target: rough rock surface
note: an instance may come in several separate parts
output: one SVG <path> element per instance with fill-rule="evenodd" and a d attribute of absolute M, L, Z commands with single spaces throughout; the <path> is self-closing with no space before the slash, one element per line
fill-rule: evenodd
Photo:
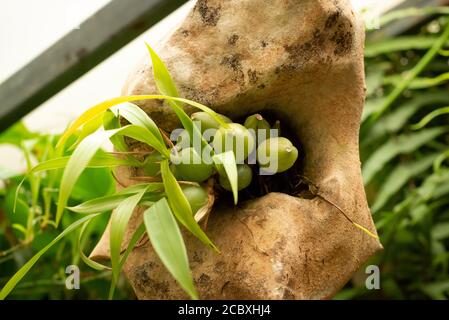
<path fill-rule="evenodd" d="M 203 103 L 232 118 L 237 118 L 267 109 L 289 123 L 302 143 L 305 155 L 304 172 L 317 185 L 323 195 L 344 210 L 351 219 L 375 233 L 362 182 L 358 149 L 358 137 L 365 92 L 363 57 L 364 29 L 346 0 L 198 0 L 192 12 L 157 50 L 172 74 L 182 96 Z M 236 207 L 219 206 L 213 210 L 207 229 L 208 234 L 221 250 L 221 254 L 216 254 L 184 232 L 194 278 L 202 299 L 319 299 L 332 297 L 370 256 L 382 248 L 380 243 L 351 224 L 340 211 L 319 197 L 304 199 L 278 193 L 271 193 L 261 198 L 243 203 Z M 187 297 L 162 265 L 148 243 L 132 251 L 124 270 L 139 299 L 176 299 Z M 130 75 L 122 94 L 151 94 L 157 92 L 153 79 L 150 59 L 146 57 Z M 139 104 L 163 129 L 170 130 L 180 125 L 171 111 L 163 102 L 147 101 Z M 108 231 L 91 256 L 99 258 L 108 256 Z M 125 183 L 132 172 L 122 167 L 118 174 Z M 130 226 L 130 232 L 141 218 L 137 209 Z"/>

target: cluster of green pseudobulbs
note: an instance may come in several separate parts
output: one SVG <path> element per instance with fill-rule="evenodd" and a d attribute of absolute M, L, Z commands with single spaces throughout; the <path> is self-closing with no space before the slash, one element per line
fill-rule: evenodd
<path fill-rule="evenodd" d="M 237 165 L 238 185 L 238 190 L 246 189 L 251 183 L 253 178 L 253 171 L 250 165 L 257 164 L 264 174 L 274 174 L 286 171 L 292 167 L 298 158 L 298 151 L 291 141 L 283 137 L 278 137 L 276 131 L 272 129 L 268 121 L 258 114 L 247 117 L 244 124 L 234 123 L 224 115 L 218 115 L 226 126 L 222 125 L 207 112 L 198 112 L 191 115 L 191 118 L 201 133 L 203 138 L 215 153 L 221 153 L 229 151 L 233 151 Z M 223 189 L 231 191 L 231 184 L 225 172 L 219 172 L 214 165 L 211 158 L 194 148 L 194 139 L 191 139 L 187 131 L 183 130 L 180 134 L 174 137 L 175 144 L 172 151 L 172 162 L 171 169 L 178 181 L 187 181 L 200 183 L 206 181 L 214 175 L 218 175 L 218 182 Z M 207 202 L 207 193 L 201 186 L 187 185 L 183 190 L 192 207 L 199 208 Z M 145 159 L 145 170 L 147 175 L 156 176 L 160 175 L 160 162 L 163 158 L 158 152 L 154 152 Z M 248 158 L 252 155 L 255 161 L 251 164 Z"/>

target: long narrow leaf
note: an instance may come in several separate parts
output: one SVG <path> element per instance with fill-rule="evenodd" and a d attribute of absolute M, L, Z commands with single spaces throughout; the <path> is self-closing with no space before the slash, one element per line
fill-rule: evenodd
<path fill-rule="evenodd" d="M 146 43 L 152 62 L 154 79 L 159 92 L 164 95 L 175 97 L 179 97 L 179 93 L 173 80 L 166 66 L 160 58 L 150 46 Z M 203 154 L 201 148 L 205 149 L 205 154 L 210 155 L 214 154 L 213 150 L 208 143 L 203 137 L 200 131 L 193 123 L 193 122 L 183 109 L 181 104 L 174 100 L 168 100 L 169 104 L 181 122 L 183 126 L 190 136 L 191 141 L 201 141 L 200 146 L 194 143 L 193 147 L 199 154 Z M 195 106 L 211 115 L 221 126 L 228 126 L 216 112 L 209 108 L 200 104 L 196 104 Z"/>
<path fill-rule="evenodd" d="M 198 224 L 194 218 L 191 207 L 178 182 L 169 168 L 168 160 L 161 161 L 161 172 L 162 178 L 166 192 L 169 203 L 177 219 L 194 235 L 204 243 L 218 252 L 217 248 L 207 236 Z"/>
<path fill-rule="evenodd" d="M 58 224 L 62 216 L 63 211 L 66 205 L 71 192 L 77 180 L 103 143 L 106 140 L 117 134 L 125 135 L 146 143 L 158 150 L 160 152 L 168 157 L 169 155 L 168 151 L 165 146 L 161 146 L 157 138 L 147 129 L 136 125 L 129 125 L 118 129 L 105 131 L 99 131 L 89 136 L 80 143 L 70 158 L 64 171 L 61 181 L 59 196 L 57 205 L 56 220 L 56 224 Z"/>
<path fill-rule="evenodd" d="M 158 89 L 161 94 L 173 97 L 179 97 L 179 93 L 173 80 L 166 66 L 162 60 L 151 47 L 147 42 L 146 44 L 147 48 L 150 54 L 152 62 L 154 78 L 156 85 Z M 227 126 L 226 122 L 219 116 L 216 112 L 209 108 L 200 104 L 197 104 L 196 107 L 212 116 L 221 126 Z M 182 107 L 174 101 L 169 101 L 169 103 L 177 105 L 178 107 Z"/>
<path fill-rule="evenodd" d="M 449 170 L 445 169 L 446 170 L 440 170 L 431 174 L 427 176 L 423 182 L 416 191 L 417 197 L 422 201 L 436 200 L 441 195 L 440 190 L 442 190 L 449 180 Z"/>
<path fill-rule="evenodd" d="M 213 158 L 214 161 L 217 166 L 221 166 L 224 171 L 229 179 L 234 199 L 234 203 L 237 204 L 238 202 L 238 179 L 237 166 L 234 153 L 233 151 L 227 151 L 227 152 L 219 154 L 214 155 Z"/>
<path fill-rule="evenodd" d="M 84 223 L 79 233 L 78 240 L 77 244 L 78 246 L 79 253 L 81 258 L 85 264 L 94 269 L 100 271 L 106 270 L 110 270 L 111 268 L 107 266 L 101 264 L 89 258 L 84 254 L 83 250 L 82 241 L 84 234 L 84 233 L 87 229 L 89 225 L 89 223 L 93 220 L 89 220 Z"/>
<path fill-rule="evenodd" d="M 147 50 L 149 51 L 152 62 L 154 78 L 159 91 L 162 94 L 175 97 L 179 97 L 179 93 L 175 84 L 168 70 L 165 65 L 160 58 L 151 47 L 147 42 L 146 44 Z"/>
<path fill-rule="evenodd" d="M 174 218 L 167 201 L 164 197 L 144 212 L 144 221 L 152 246 L 164 265 L 185 291 L 194 299 L 198 299 L 198 295 L 196 291 L 191 273 L 186 249 L 178 224 Z"/>
<path fill-rule="evenodd" d="M 116 109 L 119 115 L 126 119 L 129 123 L 139 126 L 144 127 L 150 131 L 159 141 L 164 146 L 164 140 L 158 127 L 154 121 L 148 116 L 149 115 L 136 105 L 131 103 L 125 103 L 117 106 Z"/>
<path fill-rule="evenodd" d="M 423 145 L 434 139 L 448 130 L 445 128 L 437 127 L 435 128 L 426 129 L 415 133 L 401 135 L 395 139 L 390 140 L 375 151 L 368 159 L 365 163 L 362 170 L 365 185 L 371 182 L 371 181 L 375 176 L 384 166 L 388 162 L 399 154 L 406 154 L 414 151 Z"/>
<path fill-rule="evenodd" d="M 61 180 L 60 189 L 57 205 L 56 220 L 56 225 L 58 225 L 60 221 L 71 192 L 77 180 L 106 139 L 114 135 L 118 129 L 117 130 L 105 131 L 99 131 L 89 136 L 79 144 L 70 158 L 65 169 Z"/>
<path fill-rule="evenodd" d="M 128 198 L 133 195 L 129 194 L 116 194 L 95 199 L 87 201 L 77 206 L 73 207 L 68 207 L 67 209 L 74 212 L 82 214 L 88 214 L 100 212 L 107 212 L 116 209 L 124 200 Z M 149 201 L 153 202 L 159 200 L 163 195 L 163 193 L 155 193 L 153 194 L 145 195 L 142 199 L 142 201 Z"/>
<path fill-rule="evenodd" d="M 380 138 L 386 135 L 390 135 L 400 131 L 411 117 L 424 106 L 429 106 L 435 104 L 445 104 L 449 103 L 449 96 L 446 91 L 428 92 L 417 94 L 396 108 L 396 109 L 382 117 L 382 120 L 377 121 L 372 127 L 363 137 L 361 141 L 362 147 L 366 146 Z"/>
<path fill-rule="evenodd" d="M 69 137 L 74 133 L 83 125 L 88 121 L 99 114 L 103 114 L 104 112 L 112 107 L 122 103 L 149 100 L 162 100 L 173 101 L 187 104 L 202 110 L 206 110 L 211 109 L 201 104 L 187 99 L 181 98 L 162 95 L 136 95 L 132 96 L 123 96 L 114 98 L 100 103 L 94 106 L 86 111 L 78 118 L 74 122 L 64 133 L 62 137 L 59 140 L 57 146 L 59 151 L 64 145 Z"/>
<path fill-rule="evenodd" d="M 112 112 L 112 109 L 108 109 L 110 110 L 106 110 L 103 114 L 103 126 L 104 130 L 110 130 L 119 129 L 121 126 L 121 124 L 118 116 Z M 112 137 L 111 136 L 110 140 L 114 146 L 114 148 L 118 151 L 124 152 L 128 151 L 128 147 L 123 136 L 117 135 Z"/>
<path fill-rule="evenodd" d="M 77 138 L 77 141 L 68 149 L 70 150 L 74 150 L 78 144 L 88 136 L 95 132 L 96 131 L 102 126 L 103 122 L 103 118 L 102 114 L 100 114 L 95 117 L 91 119 L 83 125 L 82 129 Z"/>
<path fill-rule="evenodd" d="M 134 159 L 126 158 L 128 159 L 121 159 L 111 154 L 103 153 L 105 154 L 97 154 L 93 156 L 85 168 L 100 168 L 120 166 L 140 167 L 144 164 Z M 66 157 L 57 158 L 45 161 L 38 164 L 30 170 L 28 174 L 32 174 L 44 171 L 59 169 L 66 167 L 70 159 L 70 156 L 64 156 Z"/>
<path fill-rule="evenodd" d="M 435 153 L 413 162 L 398 165 L 389 176 L 381 188 L 379 193 L 372 207 L 373 214 L 374 213 L 380 210 L 413 176 L 417 176 L 419 175 L 431 167 L 437 155 Z"/>
<path fill-rule="evenodd" d="M 118 129 L 117 134 L 127 136 L 134 139 L 145 143 L 152 147 L 157 151 L 163 155 L 164 157 L 169 158 L 170 154 L 168 150 L 163 141 L 162 141 L 150 131 L 146 128 L 138 125 L 129 125 Z"/>
<path fill-rule="evenodd" d="M 96 217 L 101 214 L 93 214 L 82 218 L 73 223 L 62 232 L 47 245 L 42 249 L 17 271 L 13 277 L 7 282 L 0 292 L 0 300 L 4 300 L 17 284 L 27 273 L 30 270 L 43 254 L 44 254 L 54 245 L 60 240 L 67 235 L 82 225 L 86 222 Z"/>
<path fill-rule="evenodd" d="M 151 184 L 145 184 L 135 185 L 127 188 L 115 194 L 87 201 L 74 207 L 68 207 L 69 210 L 78 213 L 88 214 L 92 213 L 105 212 L 115 209 L 122 201 L 134 194 L 144 191 L 148 192 L 152 192 L 154 194 L 145 195 L 143 198 L 144 201 L 151 201 L 158 200 L 163 189 L 162 183 L 153 183 Z"/>
<path fill-rule="evenodd" d="M 135 231 L 129 242 L 127 249 L 124 252 L 120 261 L 119 267 L 120 271 L 123 267 L 129 255 L 132 251 L 137 243 L 142 237 L 145 233 L 145 227 L 143 223 L 135 230 Z"/>
<path fill-rule="evenodd" d="M 113 273 L 113 281 L 118 281 L 119 271 L 120 257 L 121 247 L 124 235 L 130 219 L 135 209 L 145 194 L 146 190 L 144 190 L 134 195 L 130 196 L 121 202 L 112 215 L 110 225 L 110 249 L 111 261 Z"/>
<path fill-rule="evenodd" d="M 381 116 L 396 100 L 410 84 L 426 67 L 430 63 L 441 48 L 447 43 L 449 36 L 449 23 L 446 23 L 443 33 L 439 37 L 432 45 L 432 46 L 414 67 L 409 71 L 405 74 L 401 81 L 386 98 L 382 106 L 373 116 L 371 121 L 373 122 Z"/>

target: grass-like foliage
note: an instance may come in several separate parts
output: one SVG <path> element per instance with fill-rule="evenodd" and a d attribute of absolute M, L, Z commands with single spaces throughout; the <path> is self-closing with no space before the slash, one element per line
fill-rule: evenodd
<path fill-rule="evenodd" d="M 78 243 L 82 240 L 84 232 L 90 222 L 100 214 L 113 212 L 110 222 L 110 246 L 112 277 L 109 298 L 113 297 L 120 273 L 126 258 L 136 241 L 132 241 L 124 255 L 121 249 L 125 233 L 133 212 L 140 205 L 148 208 L 144 215 L 145 227 L 152 245 L 162 262 L 184 290 L 194 299 L 198 297 L 193 283 L 183 239 L 178 224 L 179 223 L 210 248 L 218 252 L 218 248 L 211 241 L 195 219 L 195 215 L 181 185 L 170 168 L 171 147 L 175 148 L 166 141 L 156 123 L 132 101 L 153 100 L 165 100 L 173 110 L 189 135 L 201 139 L 203 145 L 211 156 L 220 158 L 203 138 L 200 131 L 183 109 L 183 103 L 196 107 L 209 115 L 223 127 L 228 126 L 218 114 L 211 109 L 196 102 L 180 98 L 175 85 L 165 65 L 153 50 L 147 45 L 153 63 L 154 79 L 161 94 L 155 95 L 120 97 L 103 102 L 89 109 L 76 119 L 60 138 L 54 150 L 54 156 L 30 168 L 27 175 L 18 186 L 15 195 L 13 210 L 17 209 L 22 185 L 27 180 L 34 190 L 38 188 L 40 173 L 55 170 L 63 170 L 58 189 L 54 222 L 48 214 L 47 219 L 57 228 L 68 209 L 77 213 L 88 214 L 69 226 L 16 272 L 0 291 L 0 299 L 4 299 L 44 253 L 65 236 L 77 228 L 82 227 Z M 162 160 L 154 164 L 160 167 L 161 182 L 151 183 L 129 187 L 115 194 L 102 196 L 68 208 L 68 202 L 77 183 L 86 168 L 107 168 L 118 166 L 142 167 L 143 163 L 137 160 L 127 149 L 124 137 L 136 140 L 159 153 Z M 227 152 L 220 157 L 225 159 L 224 166 L 237 203 L 237 169 L 235 161 L 229 161 L 234 155 Z M 99 270 L 105 270 L 109 268 L 89 259 L 79 246 L 79 256 L 87 265 Z M 101 148 L 107 140 L 112 142 L 116 150 L 121 150 L 119 156 L 101 152 Z M 73 151 L 70 156 L 64 156 L 66 150 Z M 124 119 L 128 124 L 122 126 L 120 118 Z M 75 141 L 71 144 L 67 144 L 70 139 Z"/>
<path fill-rule="evenodd" d="M 413 16 L 437 15 L 425 23 L 398 37 L 371 40 L 369 32 L 366 48 L 366 63 L 368 94 L 360 140 L 364 180 L 373 215 L 384 250 L 367 263 L 380 266 L 380 290 L 367 290 L 364 282 L 365 276 L 364 270 L 336 297 L 343 299 L 362 297 L 371 297 L 397 299 L 447 299 L 449 291 L 449 173 L 449 143 L 447 75 L 449 70 L 447 55 L 449 31 L 448 8 L 433 7 L 421 9 L 411 8 L 388 14 L 382 20 L 383 25 L 395 20 Z"/>

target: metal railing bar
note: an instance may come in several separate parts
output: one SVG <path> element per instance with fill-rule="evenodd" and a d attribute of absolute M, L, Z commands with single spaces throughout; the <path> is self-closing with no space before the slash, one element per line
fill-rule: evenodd
<path fill-rule="evenodd" d="M 188 0 L 113 0 L 81 24 L 80 29 L 73 30 L 66 35 L 0 85 L 0 132 L 5 130 L 31 111 L 63 89 L 147 30 L 186 2 Z"/>

